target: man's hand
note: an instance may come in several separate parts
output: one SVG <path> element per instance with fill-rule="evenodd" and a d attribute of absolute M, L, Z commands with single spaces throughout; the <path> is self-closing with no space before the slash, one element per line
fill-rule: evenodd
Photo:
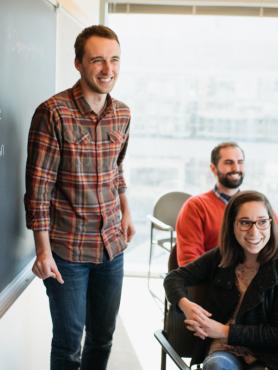
<path fill-rule="evenodd" d="M 63 279 L 58 269 L 55 261 L 53 257 L 50 245 L 49 239 L 49 235 L 47 231 L 34 231 L 34 236 L 36 251 L 37 256 L 32 269 L 33 273 L 38 277 L 44 280 L 50 277 L 57 279 L 58 282 L 62 284 L 64 283 Z"/>
<path fill-rule="evenodd" d="M 126 213 L 122 215 L 121 226 L 124 236 L 124 238 L 126 242 L 130 242 L 135 233 L 135 228 L 134 226 L 129 212 L 126 212 Z"/>
<path fill-rule="evenodd" d="M 39 254 L 41 255 L 37 255 L 37 257 L 34 263 L 32 270 L 35 275 L 40 278 L 44 280 L 50 277 L 57 279 L 59 283 L 63 284 L 64 282 L 55 262 L 53 258 L 52 254 Z"/>
<path fill-rule="evenodd" d="M 124 235 L 124 238 L 126 242 L 130 242 L 132 238 L 135 233 L 135 228 L 132 221 L 131 216 L 129 209 L 127 197 L 126 197 L 125 193 L 120 193 L 119 195 L 121 208 L 122 216 L 121 225 L 122 231 Z"/>

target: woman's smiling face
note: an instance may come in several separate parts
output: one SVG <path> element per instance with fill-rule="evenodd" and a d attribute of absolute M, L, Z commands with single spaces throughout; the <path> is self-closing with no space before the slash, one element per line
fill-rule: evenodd
<path fill-rule="evenodd" d="M 269 215 L 267 210 L 263 202 L 257 201 L 245 202 L 247 203 L 242 204 L 236 217 L 234 224 L 234 232 L 236 239 L 243 249 L 246 259 L 253 257 L 258 255 L 268 242 L 270 238 L 271 232 L 271 221 L 269 221 Z"/>

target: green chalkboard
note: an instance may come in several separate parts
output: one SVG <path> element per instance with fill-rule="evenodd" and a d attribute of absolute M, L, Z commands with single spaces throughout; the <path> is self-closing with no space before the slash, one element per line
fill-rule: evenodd
<path fill-rule="evenodd" d="M 38 104 L 53 94 L 55 89 L 56 22 L 56 16 L 55 7 L 49 2 L 45 0 L 0 0 L 0 136 L 0 295 L 11 283 L 32 259 L 34 255 L 34 246 L 32 233 L 25 228 L 25 216 L 23 200 L 25 186 L 24 181 L 27 150 L 27 139 L 31 118 L 35 109 Z"/>

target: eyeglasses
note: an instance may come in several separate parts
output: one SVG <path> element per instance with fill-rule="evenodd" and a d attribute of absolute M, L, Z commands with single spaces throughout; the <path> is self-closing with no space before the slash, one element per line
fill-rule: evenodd
<path fill-rule="evenodd" d="M 267 218 L 263 219 L 259 219 L 255 221 L 248 220 L 244 219 L 240 219 L 236 221 L 238 226 L 239 230 L 244 231 L 248 231 L 255 225 L 258 230 L 265 230 L 269 228 L 272 221 L 272 219 L 270 218 Z"/>

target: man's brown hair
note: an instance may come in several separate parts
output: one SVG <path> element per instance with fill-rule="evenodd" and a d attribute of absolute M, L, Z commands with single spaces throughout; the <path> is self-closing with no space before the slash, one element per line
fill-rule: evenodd
<path fill-rule="evenodd" d="M 240 146 L 235 142 L 224 142 L 219 144 L 215 147 L 214 147 L 211 153 L 211 163 L 217 166 L 218 163 L 220 158 L 220 151 L 225 148 L 230 147 L 236 148 L 240 149 L 243 155 L 243 158 L 245 158 L 245 156 L 244 152 Z"/>
<path fill-rule="evenodd" d="M 90 37 L 95 36 L 104 38 L 114 40 L 120 45 L 120 43 L 118 37 L 115 32 L 111 29 L 105 26 L 101 25 L 94 25 L 84 29 L 77 37 L 74 45 L 75 53 L 75 58 L 80 62 L 81 62 L 84 54 L 84 47 L 86 42 Z"/>

